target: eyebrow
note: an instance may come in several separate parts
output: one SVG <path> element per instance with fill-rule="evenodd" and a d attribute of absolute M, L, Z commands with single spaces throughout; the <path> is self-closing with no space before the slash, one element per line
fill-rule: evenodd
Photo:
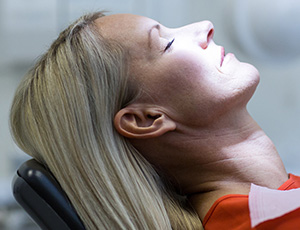
<path fill-rule="evenodd" d="M 151 38 L 152 30 L 155 29 L 160 30 L 160 25 L 158 24 L 156 24 L 150 28 L 148 32 L 148 45 L 149 49 L 152 49 L 152 36 Z"/>

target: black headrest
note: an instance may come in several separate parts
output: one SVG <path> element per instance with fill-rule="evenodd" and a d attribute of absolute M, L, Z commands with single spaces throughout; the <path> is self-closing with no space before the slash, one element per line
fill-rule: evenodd
<path fill-rule="evenodd" d="M 41 164 L 35 160 L 31 159 L 22 164 L 18 170 L 15 176 L 12 184 L 14 197 L 17 201 L 41 228 L 50 230 L 85 229 L 80 219 L 65 193 L 52 174 Z"/>

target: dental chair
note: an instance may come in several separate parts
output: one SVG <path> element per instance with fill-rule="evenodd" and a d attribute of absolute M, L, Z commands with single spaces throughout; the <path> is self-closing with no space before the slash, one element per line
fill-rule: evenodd
<path fill-rule="evenodd" d="M 17 171 L 12 183 L 13 194 L 18 203 L 20 204 L 29 215 L 39 226 L 42 230 L 84 230 L 85 228 L 68 198 L 54 177 L 44 166 L 33 159 L 31 159 L 22 164 Z"/>

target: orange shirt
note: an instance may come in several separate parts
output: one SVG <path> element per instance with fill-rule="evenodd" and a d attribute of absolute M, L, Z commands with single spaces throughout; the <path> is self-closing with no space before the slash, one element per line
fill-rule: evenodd
<path fill-rule="evenodd" d="M 261 230 L 275 230 L 280 229 L 289 230 L 300 229 L 300 208 L 290 212 L 280 217 L 270 220 L 264 222 L 260 224 L 253 228 L 251 228 L 249 208 L 248 201 L 248 195 L 233 195 L 227 195 L 220 198 L 215 202 L 206 215 L 203 221 L 203 225 L 205 230 Z M 288 190 L 293 189 L 300 188 L 300 177 L 290 174 L 288 180 L 282 185 L 277 190 Z"/>

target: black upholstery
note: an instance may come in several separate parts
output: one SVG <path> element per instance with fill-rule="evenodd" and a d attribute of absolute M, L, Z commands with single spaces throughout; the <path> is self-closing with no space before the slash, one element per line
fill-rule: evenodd
<path fill-rule="evenodd" d="M 51 173 L 42 165 L 35 160 L 31 159 L 22 164 L 19 168 L 12 183 L 13 193 L 16 200 L 42 229 L 53 230 L 65 230 L 72 229 L 70 230 L 85 229 L 76 212 L 61 187 Z"/>

